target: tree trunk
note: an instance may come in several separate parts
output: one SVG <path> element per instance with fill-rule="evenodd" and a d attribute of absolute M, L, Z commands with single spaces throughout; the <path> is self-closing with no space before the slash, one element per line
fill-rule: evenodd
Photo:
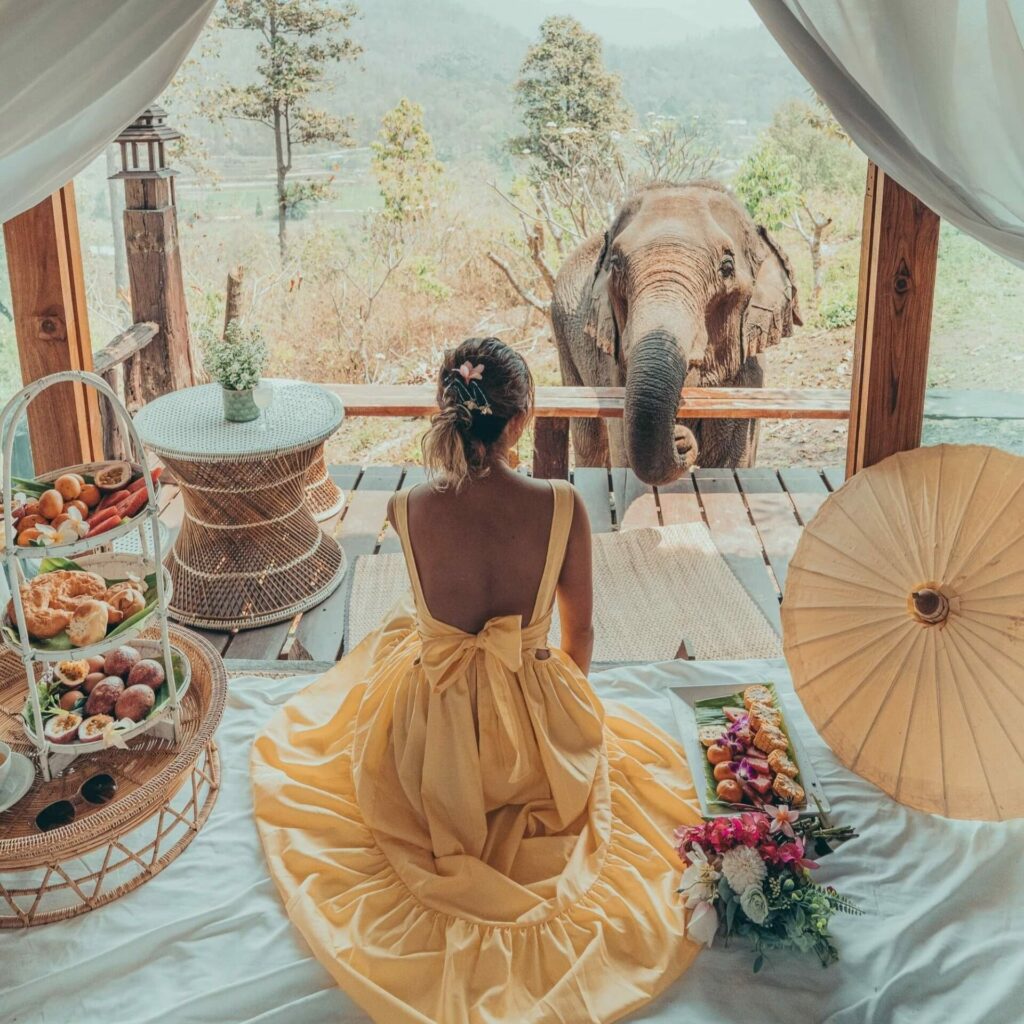
<path fill-rule="evenodd" d="M 812 277 L 811 307 L 816 310 L 818 305 L 823 282 L 823 271 L 821 247 L 821 239 L 823 228 L 816 225 L 809 243 Z"/>

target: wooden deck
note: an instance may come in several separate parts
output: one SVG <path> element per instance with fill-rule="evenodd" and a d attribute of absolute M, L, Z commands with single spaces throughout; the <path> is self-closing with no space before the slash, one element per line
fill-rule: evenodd
<path fill-rule="evenodd" d="M 571 477 L 586 503 L 594 533 L 688 522 L 704 522 L 729 565 L 773 625 L 779 631 L 779 604 L 789 561 L 802 528 L 832 490 L 843 484 L 842 468 L 759 468 L 744 470 L 699 469 L 666 487 L 652 488 L 640 482 L 630 470 L 576 469 Z M 217 648 L 233 670 L 268 668 L 315 670 L 333 662 L 343 653 L 344 614 L 350 587 L 350 574 L 336 592 L 315 608 L 289 621 L 267 627 L 233 633 L 200 632 Z M 386 521 L 386 507 L 392 492 L 424 480 L 423 469 L 413 466 L 333 466 L 329 472 L 348 498 L 343 512 L 323 527 L 334 531 L 352 566 L 359 555 L 400 551 L 400 542 Z M 174 533 L 181 519 L 181 500 L 173 486 L 164 488 L 163 520 Z"/>

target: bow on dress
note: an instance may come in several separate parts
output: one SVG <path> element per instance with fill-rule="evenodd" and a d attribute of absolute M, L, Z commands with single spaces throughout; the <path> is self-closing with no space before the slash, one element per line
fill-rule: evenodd
<path fill-rule="evenodd" d="M 432 629 L 421 622 L 421 667 L 433 693 L 442 694 L 456 681 L 467 674 L 476 659 L 482 660 L 482 678 L 492 697 L 497 717 L 512 757 L 508 781 L 515 783 L 523 780 L 527 772 L 521 754 L 526 742 L 516 709 L 513 688 L 519 689 L 514 676 L 523 667 L 523 651 L 542 647 L 546 642 L 549 622 L 547 618 L 523 630 L 521 615 L 505 615 L 489 619 L 478 633 L 473 634 L 447 627 Z"/>

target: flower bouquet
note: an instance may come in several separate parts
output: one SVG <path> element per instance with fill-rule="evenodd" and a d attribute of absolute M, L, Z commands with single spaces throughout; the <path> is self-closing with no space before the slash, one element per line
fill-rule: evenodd
<path fill-rule="evenodd" d="M 827 929 L 833 912 L 862 913 L 853 902 L 831 888 L 814 884 L 810 872 L 819 866 L 807 854 L 823 855 L 831 851 L 831 844 L 855 836 L 851 828 L 826 826 L 819 814 L 800 816 L 786 805 L 765 805 L 762 811 L 745 813 L 732 817 L 718 817 L 699 825 L 676 830 L 677 850 L 686 865 L 679 890 L 690 913 L 686 932 L 693 940 L 709 946 L 720 931 L 726 939 L 738 935 L 749 940 L 755 953 L 754 972 L 761 970 L 768 950 L 789 948 L 816 953 L 824 967 L 840 958 Z"/>

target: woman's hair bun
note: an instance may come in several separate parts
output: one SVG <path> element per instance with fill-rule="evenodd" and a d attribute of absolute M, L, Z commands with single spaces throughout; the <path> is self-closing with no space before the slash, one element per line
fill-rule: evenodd
<path fill-rule="evenodd" d="M 435 487 L 460 489 L 465 482 L 486 474 L 492 448 L 502 437 L 510 420 L 523 413 L 532 411 L 534 388 L 530 369 L 520 354 L 496 338 L 467 339 L 457 348 L 446 353 L 439 373 L 437 399 L 439 408 L 422 442 L 424 462 L 432 476 Z"/>

